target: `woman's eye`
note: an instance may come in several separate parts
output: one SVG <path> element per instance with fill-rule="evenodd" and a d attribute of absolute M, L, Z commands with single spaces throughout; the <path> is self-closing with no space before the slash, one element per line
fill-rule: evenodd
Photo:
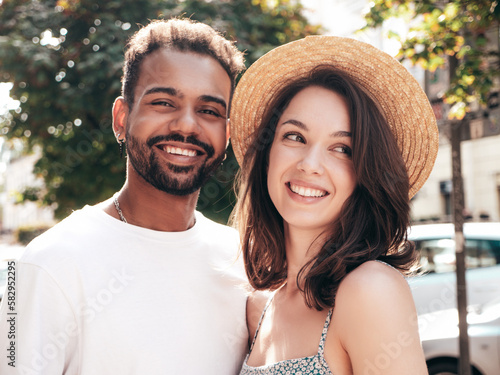
<path fill-rule="evenodd" d="M 305 143 L 305 142 L 304 138 L 300 135 L 296 133 L 286 133 L 285 135 L 284 133 L 283 139 L 289 140 L 291 141 Z"/>
<path fill-rule="evenodd" d="M 338 146 L 333 149 L 334 151 L 339 152 L 345 154 L 350 157 L 352 156 L 352 151 L 350 147 L 346 146 Z"/>

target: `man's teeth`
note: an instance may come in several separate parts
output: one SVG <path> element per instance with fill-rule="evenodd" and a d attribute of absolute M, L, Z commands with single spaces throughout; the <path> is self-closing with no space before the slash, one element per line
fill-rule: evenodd
<path fill-rule="evenodd" d="M 292 184 L 290 184 L 290 188 L 293 192 L 302 196 L 309 197 L 322 197 L 326 195 L 327 193 L 326 191 L 322 190 L 315 189 L 302 187 L 303 186 L 299 186 Z"/>
<path fill-rule="evenodd" d="M 196 156 L 197 154 L 197 152 L 195 150 L 187 149 L 176 147 L 170 146 L 166 146 L 164 149 L 167 153 L 179 155 L 188 156 Z"/>

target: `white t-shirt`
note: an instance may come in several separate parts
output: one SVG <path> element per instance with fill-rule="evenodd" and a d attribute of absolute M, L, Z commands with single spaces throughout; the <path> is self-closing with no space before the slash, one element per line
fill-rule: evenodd
<path fill-rule="evenodd" d="M 212 222 L 197 212 L 195 227 L 183 232 L 160 232 L 126 224 L 110 216 L 99 208 L 86 206 L 34 240 L 27 248 L 16 266 L 16 315 L 8 315 L 7 303 L 2 302 L 0 313 L 0 374 L 79 374 L 84 375 L 123 374 L 236 374 L 240 369 L 247 347 L 248 339 L 245 316 L 246 294 L 244 287 L 246 281 L 241 261 L 236 261 L 238 241 L 236 230 Z M 8 339 L 14 325 L 15 340 Z M 16 367 L 9 366 L 14 357 Z M 13 351 L 11 341 L 15 341 Z"/>

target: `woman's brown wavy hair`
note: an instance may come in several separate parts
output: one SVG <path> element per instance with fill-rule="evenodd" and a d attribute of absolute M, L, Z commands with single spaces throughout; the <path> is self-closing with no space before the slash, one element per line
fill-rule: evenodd
<path fill-rule="evenodd" d="M 258 290 L 277 289 L 286 281 L 287 269 L 283 221 L 270 198 L 267 187 L 267 170 L 269 154 L 279 118 L 294 96 L 303 89 L 310 86 L 319 86 L 337 93 L 345 98 L 349 110 L 352 139 L 352 159 L 358 184 L 352 194 L 346 201 L 337 220 L 332 223 L 331 234 L 315 257 L 302 268 L 297 277 L 297 284 L 304 294 L 307 305 L 318 310 L 333 307 L 336 292 L 340 283 L 347 274 L 363 263 L 370 260 L 381 260 L 407 274 L 417 262 L 417 255 L 413 243 L 407 240 L 406 232 L 409 224 L 409 181 L 405 165 L 399 149 L 388 125 L 376 104 L 363 89 L 344 74 L 328 66 L 318 66 L 305 78 L 299 79 L 284 88 L 269 105 L 253 137 L 252 143 L 245 155 L 238 182 L 238 202 L 232 219 L 239 229 L 246 272 L 252 287 Z"/>

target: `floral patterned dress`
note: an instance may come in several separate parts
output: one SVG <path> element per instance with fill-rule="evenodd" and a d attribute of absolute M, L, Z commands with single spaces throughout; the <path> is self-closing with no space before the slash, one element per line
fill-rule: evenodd
<path fill-rule="evenodd" d="M 330 309 L 326 318 L 322 332 L 317 354 L 312 356 L 294 359 L 284 360 L 273 364 L 256 367 L 248 366 L 247 362 L 256 340 L 264 315 L 274 296 L 274 294 L 268 300 L 260 318 L 250 349 L 249 353 L 246 357 L 239 375 L 277 375 L 281 374 L 292 375 L 308 375 L 312 374 L 325 375 L 333 375 L 324 357 L 324 346 L 332 315 L 333 309 Z"/>

